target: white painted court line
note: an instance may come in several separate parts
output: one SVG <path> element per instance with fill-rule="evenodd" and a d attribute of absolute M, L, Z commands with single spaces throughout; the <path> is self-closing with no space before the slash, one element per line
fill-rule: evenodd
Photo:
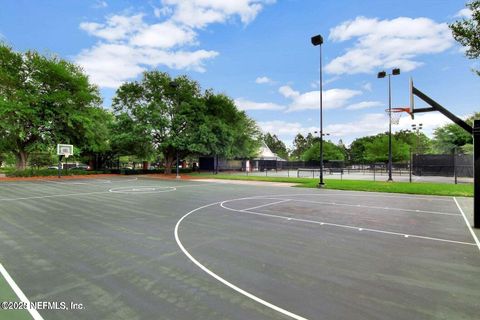
<path fill-rule="evenodd" d="M 257 206 L 245 209 L 241 209 L 246 211 L 256 209 L 269 206 L 277 204 L 287 202 L 291 200 L 289 199 L 285 200 L 283 200 L 271 203 L 269 203 L 262 205 Z M 271 198 L 267 198 L 265 199 L 269 199 Z"/>
<path fill-rule="evenodd" d="M 77 196 L 81 196 L 97 194 L 107 194 L 110 192 L 106 191 L 101 191 L 103 192 L 97 192 L 81 193 L 61 194 L 54 195 L 38 196 L 29 197 L 17 198 L 10 198 L 0 199 L 0 201 L 16 201 L 21 200 L 40 199 L 49 198 L 62 197 Z"/>
<path fill-rule="evenodd" d="M 453 199 L 455 202 L 464 219 L 465 222 L 471 234 L 475 241 L 476 245 L 480 251 L 480 242 L 473 230 L 465 214 L 459 204 L 455 196 Z"/>
<path fill-rule="evenodd" d="M 176 187 L 164 187 L 142 186 L 137 186 L 133 187 L 129 186 L 127 187 L 120 187 L 109 189 L 108 191 L 112 193 L 131 194 L 147 194 L 158 193 L 171 192 L 176 191 Z"/>
<path fill-rule="evenodd" d="M 177 244 L 185 255 L 198 267 L 215 279 L 225 285 L 243 295 L 269 308 L 292 318 L 298 320 L 307 320 L 307 319 L 282 308 L 271 303 L 258 297 L 247 291 L 242 289 L 221 277 L 206 267 L 193 257 L 183 245 L 180 239 L 178 230 L 181 223 L 185 218 L 197 211 L 208 207 L 220 204 L 222 202 L 216 202 L 195 209 L 189 212 L 182 217 L 178 221 L 175 227 L 174 232 L 175 239 Z M 246 199 L 252 199 L 250 198 L 243 198 Z M 236 200 L 242 200 L 241 198 Z"/>
<path fill-rule="evenodd" d="M 459 244 L 466 245 L 472 245 L 476 246 L 476 244 L 474 243 L 465 242 L 446 239 L 417 235 L 407 234 L 389 231 L 377 229 L 373 229 L 355 226 L 349 225 L 331 223 L 327 222 L 296 218 L 278 215 L 262 213 L 243 210 L 234 209 L 226 206 L 223 204 L 231 201 L 224 201 L 220 203 L 221 207 L 228 210 L 233 211 L 249 214 L 268 217 L 282 219 L 290 221 L 295 221 L 315 224 L 332 226 L 341 228 L 352 229 L 359 231 L 367 231 L 377 233 L 401 236 L 407 238 L 417 238 L 436 241 Z"/>
<path fill-rule="evenodd" d="M 18 286 L 1 263 L 0 264 L 0 272 L 13 290 L 19 299 L 24 303 L 28 305 L 28 311 L 33 318 L 35 320 L 44 320 L 42 316 L 40 315 L 36 309 L 34 309 L 30 308 L 30 302 L 29 300 L 23 292 Z"/>
<path fill-rule="evenodd" d="M 60 181 L 48 179 L 39 179 L 39 181 L 47 182 L 55 184 L 66 185 L 97 185 L 110 184 L 118 182 L 129 182 L 136 181 L 138 180 L 137 176 L 136 178 L 123 180 L 121 179 L 112 180 L 104 179 L 86 179 L 84 180 L 88 182 L 76 181 L 72 181 L 68 180 Z"/>
<path fill-rule="evenodd" d="M 327 202 L 307 200 L 291 199 L 289 201 L 296 202 L 315 203 L 320 204 L 333 205 L 338 206 L 357 207 L 373 209 L 378 209 L 396 211 L 403 211 L 417 213 L 424 213 L 442 215 L 455 216 L 459 216 L 462 214 L 444 212 L 432 211 L 423 210 L 409 209 L 390 207 L 370 206 L 354 204 L 350 204 L 333 202 Z"/>
<path fill-rule="evenodd" d="M 101 191 L 97 192 L 80 193 L 58 194 L 54 195 L 36 196 L 29 197 L 13 198 L 0 198 L 0 201 L 12 201 L 25 200 L 36 199 L 53 198 L 60 197 L 81 196 L 99 194 L 105 194 L 120 193 L 118 192 L 104 191 Z M 153 186 L 149 186 L 147 187 L 154 188 L 171 188 L 175 189 L 179 187 L 180 186 L 165 186 L 157 187 Z M 186 185 L 182 187 L 194 187 L 199 186 L 201 185 Z M 157 192 L 142 192 L 145 193 L 159 193 Z M 140 193 L 138 192 L 131 192 L 131 194 Z M 128 187 L 131 188 L 140 188 L 137 186 L 135 187 Z"/>
<path fill-rule="evenodd" d="M 385 192 L 374 192 L 358 191 L 344 190 L 326 189 L 322 189 L 322 192 L 328 193 L 343 192 L 335 195 L 342 195 L 366 197 L 385 198 L 399 198 L 410 199 L 436 201 L 441 201 L 450 202 L 449 197 L 443 196 L 439 196 L 433 195 L 425 197 L 425 195 L 420 195 L 418 196 L 395 193 L 386 194 Z"/>
<path fill-rule="evenodd" d="M 112 182 L 109 180 L 103 180 L 106 182 L 67 182 L 44 179 L 42 179 L 38 181 L 41 181 L 54 184 L 63 185 L 98 185 L 109 184 Z"/>
<path fill-rule="evenodd" d="M 208 186 L 212 186 L 212 184 L 203 183 L 201 184 L 194 184 L 184 185 L 180 185 L 172 186 L 176 188 L 189 187 L 195 187 Z"/>

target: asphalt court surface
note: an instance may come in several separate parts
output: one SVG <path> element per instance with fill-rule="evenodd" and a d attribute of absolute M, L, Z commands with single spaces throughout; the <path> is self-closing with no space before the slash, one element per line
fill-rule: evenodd
<path fill-rule="evenodd" d="M 0 262 L 30 301 L 64 302 L 82 304 L 83 310 L 37 310 L 41 319 L 400 319 L 475 319 L 480 313 L 480 251 L 454 199 L 450 197 L 418 196 L 232 184 L 196 181 L 156 180 L 144 177 L 110 177 L 106 179 L 61 180 L 0 183 Z M 0 319 L 10 319 L 12 314 L 0 309 Z M 457 199 L 462 204 L 471 199 Z M 26 318 L 34 318 L 28 312 Z"/>

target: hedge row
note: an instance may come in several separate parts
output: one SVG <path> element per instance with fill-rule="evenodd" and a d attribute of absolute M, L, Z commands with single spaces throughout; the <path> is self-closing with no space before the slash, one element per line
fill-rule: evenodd
<path fill-rule="evenodd" d="M 26 169 L 24 170 L 14 170 L 7 173 L 6 174 L 7 177 L 25 177 L 46 176 L 58 176 L 58 170 L 54 169 Z M 74 170 L 62 170 L 61 174 L 62 176 L 83 175 L 90 175 L 94 174 L 111 173 L 106 171 L 96 171 Z"/>
<path fill-rule="evenodd" d="M 149 170 L 137 169 L 111 169 L 109 170 L 96 171 L 76 170 L 62 170 L 62 176 L 83 175 L 102 174 L 110 173 L 119 174 L 131 175 L 144 174 L 164 174 L 164 169 Z M 5 171 L 6 177 L 24 177 L 47 176 L 58 176 L 58 170 L 54 169 L 26 169 L 24 170 L 13 170 Z M 193 171 L 189 168 L 182 168 L 178 171 L 181 173 L 190 173 Z M 176 169 L 172 170 L 172 174 L 176 174 Z"/>

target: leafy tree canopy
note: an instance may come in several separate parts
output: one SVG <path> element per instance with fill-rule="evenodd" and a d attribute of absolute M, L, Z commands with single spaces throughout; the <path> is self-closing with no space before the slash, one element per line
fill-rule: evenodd
<path fill-rule="evenodd" d="M 350 157 L 350 161 L 354 163 L 363 163 L 367 162 L 366 156 L 365 154 L 366 144 L 373 141 L 375 138 L 375 136 L 367 136 L 365 137 L 357 138 L 352 142 L 348 151 Z"/>
<path fill-rule="evenodd" d="M 343 149 L 339 146 L 329 141 L 323 140 L 323 160 L 345 160 L 345 154 Z M 320 147 L 319 138 L 317 138 L 315 143 L 314 143 L 306 150 L 302 156 L 302 159 L 306 161 L 317 160 L 315 161 L 320 161 Z"/>
<path fill-rule="evenodd" d="M 58 143 L 70 143 L 87 151 L 98 151 L 107 147 L 107 126 L 109 115 L 100 107 L 101 101 L 97 87 L 89 83 L 88 78 L 78 66 L 57 57 L 45 57 L 34 51 L 23 53 L 16 52 L 4 44 L 0 44 L 0 149 L 17 155 L 17 168 L 25 168 L 29 153 L 37 149 L 52 148 Z"/>
<path fill-rule="evenodd" d="M 468 144 L 473 144 L 473 138 L 471 134 L 467 132 L 456 124 L 450 123 L 436 129 L 435 129 L 434 133 L 433 144 L 434 150 L 438 153 L 451 153 L 454 147 L 462 147 Z M 466 121 L 469 125 L 473 125 L 473 121 L 480 118 L 480 113 L 476 113 L 472 116 L 466 119 Z M 465 150 L 470 150 L 467 146 Z"/>
<path fill-rule="evenodd" d="M 449 25 L 452 31 L 454 39 L 466 48 L 465 55 L 470 59 L 478 59 L 480 56 L 480 0 L 475 0 L 467 4 L 467 7 L 471 10 L 472 14 L 471 18 L 459 20 L 454 23 Z M 480 74 L 480 70 L 474 70 L 479 76 Z"/>
<path fill-rule="evenodd" d="M 365 144 L 365 151 L 364 155 L 366 160 L 369 162 L 388 162 L 388 152 L 389 138 L 387 134 L 381 134 L 376 136 L 373 140 Z M 392 161 L 397 162 L 404 161 L 409 159 L 410 149 L 409 145 L 396 137 L 392 135 Z"/>
<path fill-rule="evenodd" d="M 298 133 L 295 138 L 293 144 L 293 150 L 291 154 L 293 159 L 298 159 L 298 160 L 302 159 L 302 155 L 306 152 L 306 150 L 313 146 L 313 145 L 318 137 L 313 136 L 312 133 L 308 133 L 308 134 L 305 138 L 302 134 Z"/>
<path fill-rule="evenodd" d="M 269 147 L 271 151 L 275 153 L 280 157 L 287 160 L 288 158 L 288 152 L 287 148 L 283 142 L 274 134 L 267 133 L 262 136 L 262 137 L 267 146 Z"/>
<path fill-rule="evenodd" d="M 239 111 L 232 100 L 227 96 L 220 94 L 215 94 L 209 90 L 202 94 L 199 84 L 185 76 L 181 76 L 173 79 L 166 73 L 155 71 L 145 72 L 141 81 L 125 83 L 117 91 L 113 101 L 113 107 L 118 125 L 116 131 L 119 135 L 116 145 L 120 149 L 131 154 L 145 155 L 157 152 L 162 153 L 166 163 L 166 172 L 169 173 L 177 154 L 182 158 L 194 154 L 203 154 L 220 155 L 228 157 L 247 157 L 253 155 L 258 147 L 259 131 L 254 121 L 243 112 Z"/>

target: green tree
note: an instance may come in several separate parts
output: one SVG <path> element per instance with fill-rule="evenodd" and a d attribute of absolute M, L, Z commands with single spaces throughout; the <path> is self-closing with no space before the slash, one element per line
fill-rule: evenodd
<path fill-rule="evenodd" d="M 293 144 L 293 149 L 291 154 L 294 159 L 302 159 L 302 155 L 311 147 L 315 144 L 316 141 L 318 141 L 318 137 L 316 137 L 310 133 L 309 132 L 305 138 L 302 134 L 298 133 L 294 139 Z"/>
<path fill-rule="evenodd" d="M 9 47 L 0 43 L 0 149 L 15 154 L 17 160 L 16 164 L 19 169 L 25 168 L 30 152 L 54 147 L 58 143 L 70 143 L 94 151 L 106 147 L 106 112 L 100 107 L 101 101 L 97 87 L 90 84 L 88 78 L 78 66 L 56 57 L 45 57 L 34 51 L 23 53 L 16 53 Z"/>
<path fill-rule="evenodd" d="M 201 154 L 220 155 L 229 158 L 248 158 L 254 156 L 258 150 L 260 143 L 261 132 L 253 119 L 249 118 L 244 111 L 239 111 L 236 106 L 233 100 L 224 94 L 216 94 L 211 90 L 207 90 L 202 98 L 205 108 L 201 114 L 205 116 L 200 119 L 200 124 L 201 130 L 197 130 L 195 140 L 202 144 L 199 148 Z"/>
<path fill-rule="evenodd" d="M 291 154 L 292 158 L 296 159 L 300 159 L 302 154 L 306 151 L 307 147 L 307 142 L 305 138 L 302 134 L 298 133 L 295 137 L 293 143 L 293 149 Z"/>
<path fill-rule="evenodd" d="M 345 154 L 343 149 L 337 145 L 336 145 L 330 141 L 323 141 L 323 157 L 324 161 L 327 160 L 345 160 Z M 309 161 L 313 160 L 320 161 L 320 145 L 318 137 L 314 143 L 306 150 L 302 156 L 303 161 Z"/>
<path fill-rule="evenodd" d="M 117 146 L 123 146 L 124 151 L 131 150 L 132 154 L 145 155 L 157 152 L 162 154 L 166 165 L 165 172 L 170 173 L 177 154 L 182 158 L 195 154 L 203 154 L 220 155 L 230 157 L 239 157 L 250 156 L 258 147 L 258 139 L 259 131 L 254 121 L 247 117 L 245 113 L 238 110 L 232 100 L 226 96 L 208 91 L 202 94 L 198 83 L 185 76 L 181 76 L 173 79 L 166 73 L 155 71 L 145 72 L 141 81 L 125 83 L 117 90 L 116 95 L 113 99 L 113 108 L 117 118 L 117 122 L 126 124 L 118 126 L 118 131 L 128 139 L 124 142 L 118 141 Z M 139 149 L 129 149 L 129 146 L 137 146 Z"/>
<path fill-rule="evenodd" d="M 389 141 L 388 134 L 380 134 L 375 136 L 373 140 L 365 144 L 365 148 L 364 155 L 365 159 L 369 162 L 388 162 L 388 149 Z M 410 148 L 408 144 L 402 141 L 394 136 L 392 136 L 392 161 L 395 162 L 404 161 L 409 159 Z"/>
<path fill-rule="evenodd" d="M 349 155 L 350 157 L 350 161 L 354 163 L 363 163 L 367 162 L 365 151 L 367 143 L 368 143 L 372 142 L 375 138 L 375 136 L 365 136 L 367 137 L 363 137 L 355 139 L 351 144 L 348 150 Z"/>
<path fill-rule="evenodd" d="M 263 135 L 263 139 L 266 144 L 270 149 L 271 151 L 275 153 L 280 157 L 284 159 L 288 159 L 288 152 L 287 148 L 283 142 L 274 134 L 267 133 Z"/>
<path fill-rule="evenodd" d="M 114 154 L 122 156 L 135 155 L 142 159 L 154 154 L 154 150 L 151 137 L 150 132 L 146 131 L 144 126 L 130 117 L 127 113 L 120 113 L 116 115 L 114 120 L 111 125 L 111 149 Z"/>
<path fill-rule="evenodd" d="M 442 153 L 446 154 L 451 153 L 454 148 L 462 148 L 464 145 L 467 151 L 469 147 L 465 146 L 473 143 L 473 138 L 471 134 L 467 132 L 455 123 L 450 123 L 445 125 L 434 130 L 434 137 L 432 142 L 434 151 L 438 153 Z M 480 113 L 476 113 L 473 115 L 466 119 L 466 121 L 469 125 L 473 125 L 474 119 L 480 118 Z"/>
<path fill-rule="evenodd" d="M 465 19 L 459 20 L 454 23 L 449 25 L 452 31 L 454 39 L 466 48 L 465 55 L 470 59 L 478 59 L 480 56 L 480 0 L 476 0 L 472 1 L 466 5 L 472 12 L 472 17 L 469 19 Z M 480 70 L 473 70 L 479 75 L 480 75 Z"/>
<path fill-rule="evenodd" d="M 199 85 L 186 77 L 179 77 L 174 80 L 168 74 L 156 71 L 144 73 L 140 81 L 129 82 L 125 83 L 118 88 L 112 102 L 114 112 L 119 122 L 126 124 L 123 133 L 124 137 L 131 135 L 125 143 L 116 143 L 117 147 L 123 145 L 122 149 L 128 152 L 130 145 L 130 155 L 145 156 L 154 151 L 162 153 L 166 164 L 166 172 L 170 173 L 178 151 L 180 157 L 184 156 L 185 151 L 193 152 L 197 145 L 193 139 L 195 127 L 195 119 L 196 113 L 192 110 L 201 106 Z"/>
<path fill-rule="evenodd" d="M 429 153 L 431 150 L 431 141 L 423 132 L 419 132 L 408 130 L 401 130 L 394 133 L 393 136 L 402 142 L 407 144 L 413 151 L 417 150 L 423 153 Z"/>

